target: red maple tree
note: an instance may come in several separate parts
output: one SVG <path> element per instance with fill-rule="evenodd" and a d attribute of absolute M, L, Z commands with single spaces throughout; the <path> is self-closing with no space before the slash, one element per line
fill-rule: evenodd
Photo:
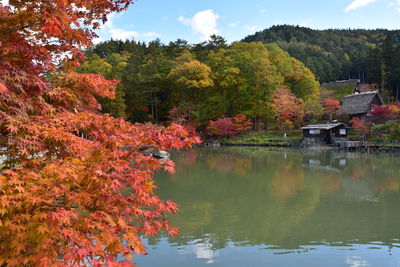
<path fill-rule="evenodd" d="M 303 100 L 294 96 L 290 91 L 285 88 L 281 88 L 279 91 L 274 94 L 274 98 L 272 108 L 273 113 L 276 119 L 279 124 L 280 128 L 285 128 L 289 131 L 296 124 L 300 122 L 303 118 L 305 114 L 303 104 Z"/>
<path fill-rule="evenodd" d="M 370 114 L 374 117 L 372 117 L 374 122 L 377 123 L 383 123 L 393 118 L 394 118 L 393 109 L 389 106 L 384 105 L 384 106 L 373 105 Z"/>
<path fill-rule="evenodd" d="M 361 133 L 363 137 L 364 140 L 367 140 L 366 139 L 369 133 L 370 135 L 371 129 L 371 125 L 363 120 L 357 117 L 353 117 L 351 121 L 352 126 L 355 131 Z"/>
<path fill-rule="evenodd" d="M 231 118 L 227 117 L 222 117 L 214 121 L 210 121 L 208 126 L 206 130 L 209 135 L 222 136 L 226 137 L 234 135 L 236 132 L 234 129 L 234 124 Z"/>
<path fill-rule="evenodd" d="M 322 104 L 325 114 L 328 116 L 330 121 L 332 121 L 337 112 L 340 108 L 341 106 L 339 101 L 335 99 L 331 98 L 327 98 L 329 99 L 325 99 Z"/>
<path fill-rule="evenodd" d="M 244 132 L 250 130 L 253 126 L 253 124 L 250 118 L 247 116 L 243 114 L 239 114 L 234 117 L 233 117 L 232 121 L 234 125 L 234 130 L 237 132 Z"/>
<path fill-rule="evenodd" d="M 161 161 L 140 153 L 140 147 L 149 146 L 164 150 L 187 147 L 200 141 L 197 137 L 191 137 L 182 126 L 174 124 L 166 128 L 138 124 L 134 125 L 123 120 L 100 114 L 95 96 L 114 97 L 117 81 L 107 81 L 99 74 L 78 74 L 71 71 L 83 57 L 80 49 L 91 44 L 94 32 L 111 12 L 118 12 L 126 9 L 132 0 L 49 0 L 16 1 L 10 0 L 8 5 L 0 4 L 0 141 L 5 159 L 0 177 L 0 266 L 64 266 L 68 265 L 115 266 L 130 265 L 134 253 L 143 253 L 145 249 L 141 242 L 140 235 L 153 235 L 163 229 L 173 236 L 178 230 L 170 226 L 166 215 L 177 211 L 175 203 L 162 201 L 154 192 L 153 172 L 162 168 L 173 173 L 174 164 L 170 161 Z M 126 262 L 116 262 L 119 254 L 125 256 Z M 56 66 L 62 60 L 62 67 Z"/>

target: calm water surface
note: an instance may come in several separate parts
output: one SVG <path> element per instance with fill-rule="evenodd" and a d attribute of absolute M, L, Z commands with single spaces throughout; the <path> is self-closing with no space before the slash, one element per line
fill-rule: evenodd
<path fill-rule="evenodd" d="M 374 155 L 328 151 L 322 152 L 283 150 L 273 150 L 265 148 L 218 148 L 212 149 L 200 148 L 173 154 L 177 171 L 174 176 L 161 173 L 157 175 L 158 194 L 165 200 L 172 200 L 180 204 L 180 213 L 170 217 L 172 223 L 181 228 L 181 235 L 172 239 L 164 235 L 146 240 L 149 255 L 137 257 L 135 261 L 140 266 L 334 266 L 400 266 L 400 156 Z"/>

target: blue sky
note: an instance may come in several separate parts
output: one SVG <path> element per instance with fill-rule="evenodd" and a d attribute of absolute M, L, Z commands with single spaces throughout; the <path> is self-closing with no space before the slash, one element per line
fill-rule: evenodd
<path fill-rule="evenodd" d="M 338 28 L 377 28 L 400 29 L 400 0 L 254 0 L 242 1 L 236 0 L 139 0 L 126 11 L 122 13 L 112 15 L 108 23 L 101 28 L 98 32 L 100 40 L 133 38 L 137 40 L 148 41 L 158 38 L 165 43 L 181 38 L 193 43 L 197 43 L 206 40 L 209 35 L 215 33 L 221 35 L 231 42 L 239 40 L 248 35 L 277 24 L 290 24 L 310 27 L 315 29 Z"/>

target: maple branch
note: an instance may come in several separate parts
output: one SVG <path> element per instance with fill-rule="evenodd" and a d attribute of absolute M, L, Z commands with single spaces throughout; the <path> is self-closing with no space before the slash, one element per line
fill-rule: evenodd
<path fill-rule="evenodd" d="M 23 30 L 28 28 L 40 25 L 40 22 L 37 22 L 33 23 L 26 25 L 21 26 L 17 28 L 12 29 L 1 33 L 0 34 L 1 37 L 7 35 Z"/>

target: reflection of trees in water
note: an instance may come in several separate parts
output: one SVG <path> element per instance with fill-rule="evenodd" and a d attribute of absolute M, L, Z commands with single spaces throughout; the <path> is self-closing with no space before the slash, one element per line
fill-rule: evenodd
<path fill-rule="evenodd" d="M 370 192 L 390 192 L 399 190 L 399 158 L 390 157 L 364 156 L 357 157 L 353 154 L 327 152 L 303 154 L 293 151 L 270 151 L 266 149 L 223 148 L 210 150 L 199 148 L 196 153 L 197 160 L 191 164 L 182 163 L 179 159 L 185 158 L 188 151 L 175 155 L 178 163 L 176 177 L 165 176 L 158 179 L 158 194 L 164 199 L 171 199 L 180 204 L 180 214 L 171 217 L 172 224 L 181 227 L 182 234 L 170 242 L 181 244 L 188 244 L 194 239 L 203 240 L 207 235 L 207 241 L 214 249 L 223 248 L 231 240 L 240 244 L 273 244 L 288 248 L 295 248 L 303 244 L 324 239 L 330 242 L 347 241 L 356 239 L 369 241 L 380 240 L 390 243 L 390 238 L 397 236 L 397 226 L 400 222 L 400 217 L 397 213 L 397 207 L 400 202 L 399 195 L 377 194 L 373 206 L 365 196 L 365 192 L 356 188 L 370 188 Z"/>
<path fill-rule="evenodd" d="M 214 203 L 210 202 L 193 202 L 181 207 L 182 213 L 184 213 L 188 211 L 190 211 L 190 218 L 186 218 L 188 222 L 184 225 L 187 229 L 184 230 L 191 232 L 191 231 L 199 229 L 208 225 L 211 223 L 212 213 L 214 208 Z"/>
<path fill-rule="evenodd" d="M 364 164 L 360 165 L 357 165 L 352 168 L 352 170 L 351 175 L 352 179 L 357 180 L 363 179 L 369 171 L 369 164 Z"/>
<path fill-rule="evenodd" d="M 375 192 L 396 192 L 400 190 L 400 169 L 399 165 L 400 161 L 399 157 L 395 155 L 369 155 L 365 153 L 328 152 L 314 152 L 304 153 L 304 161 L 319 162 L 319 169 L 333 170 L 339 171 L 338 174 L 334 174 L 327 172 L 331 178 L 330 185 L 325 189 L 328 191 L 336 191 L 332 188 L 340 189 L 343 185 L 341 185 L 343 180 L 351 179 Z"/>
<path fill-rule="evenodd" d="M 272 181 L 273 193 L 277 196 L 281 198 L 287 198 L 291 196 L 296 192 L 304 189 L 304 173 L 302 167 L 298 165 L 295 161 L 289 161 L 288 163 L 282 166 L 279 166 L 272 177 Z"/>
<path fill-rule="evenodd" d="M 217 154 L 209 155 L 206 160 L 211 169 L 215 170 L 220 173 L 227 173 L 232 172 L 233 168 L 234 168 L 236 159 L 236 155 L 232 154 L 227 154 L 223 153 L 221 154 Z"/>
<path fill-rule="evenodd" d="M 309 183 L 305 189 L 301 158 L 297 154 L 289 153 L 285 157 L 278 152 L 261 156 L 254 154 L 247 155 L 241 151 L 237 153 L 218 153 L 207 154 L 202 151 L 198 161 L 190 166 L 178 166 L 176 175 L 186 174 L 176 180 L 180 181 L 173 184 L 163 183 L 164 179 L 159 179 L 159 186 L 162 190 L 161 194 L 168 192 L 166 199 L 172 199 L 180 204 L 180 214 L 171 218 L 173 224 L 181 227 L 182 235 L 175 240 L 179 243 L 184 244 L 188 242 L 194 237 L 199 239 L 206 233 L 218 233 L 217 238 L 213 240 L 215 248 L 224 247 L 228 239 L 237 242 L 250 240 L 250 244 L 263 244 L 267 240 L 278 242 L 285 238 L 293 227 L 312 211 L 318 202 L 320 186 L 317 179 L 315 185 Z"/>
<path fill-rule="evenodd" d="M 242 176 L 246 175 L 251 168 L 252 167 L 251 162 L 251 161 L 245 158 L 237 158 L 235 161 L 235 163 L 233 171 L 236 175 Z"/>
<path fill-rule="evenodd" d="M 374 191 L 381 192 L 398 192 L 400 188 L 400 177 L 398 176 L 392 176 L 388 177 L 385 177 L 381 179 L 375 181 L 374 185 L 373 187 Z"/>
<path fill-rule="evenodd" d="M 370 167 L 368 172 L 366 175 L 372 185 L 373 190 L 377 192 L 398 192 L 400 189 L 400 169 L 399 164 L 400 158 L 395 156 L 387 157 L 374 156 L 374 158 L 370 162 Z"/>
<path fill-rule="evenodd" d="M 398 156 L 392 155 L 371 155 L 371 156 L 362 160 L 354 159 L 352 161 L 352 165 L 347 168 L 346 173 L 351 173 L 351 178 L 367 184 L 372 191 L 377 192 L 398 192 L 400 189 L 400 166 L 399 168 L 400 159 Z"/>
<path fill-rule="evenodd" d="M 334 192 L 338 191 L 341 187 L 341 181 L 337 176 L 329 174 L 324 176 L 323 189 L 324 192 Z"/>
<path fill-rule="evenodd" d="M 192 165 L 195 163 L 196 163 L 198 156 L 198 150 L 194 149 L 192 149 L 184 151 L 184 153 L 181 153 L 176 156 L 175 161 L 178 166 L 185 165 Z"/>
<path fill-rule="evenodd" d="M 237 175 L 243 176 L 252 168 L 251 161 L 246 158 L 241 157 L 237 155 L 233 154 L 217 153 L 219 154 L 214 154 L 207 157 L 207 162 L 209 166 L 212 170 L 215 170 L 220 173 L 228 173 L 232 172 Z"/>

